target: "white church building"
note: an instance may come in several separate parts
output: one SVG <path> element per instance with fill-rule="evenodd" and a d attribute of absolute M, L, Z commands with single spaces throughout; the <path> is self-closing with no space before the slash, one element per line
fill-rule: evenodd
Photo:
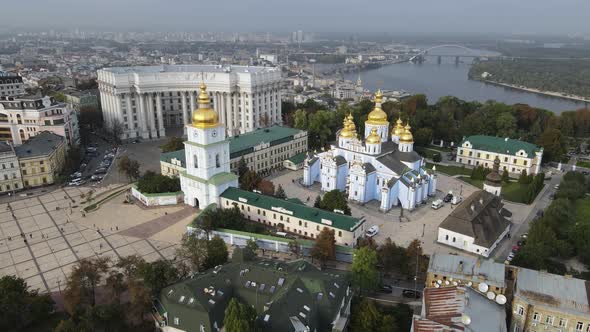
<path fill-rule="evenodd" d="M 180 181 L 185 203 L 194 207 L 203 208 L 213 203 L 218 203 L 219 196 L 229 187 L 238 187 L 238 176 L 230 172 L 230 164 L 229 141 L 226 136 L 226 129 L 224 124 L 219 122 L 218 113 L 210 106 L 210 97 L 206 90 L 206 86 L 202 83 L 198 100 L 198 109 L 193 112 L 191 124 L 186 124 L 187 139 L 185 143 L 186 169 L 180 172 Z"/>
<path fill-rule="evenodd" d="M 352 115 L 345 117 L 343 127 L 337 134 L 337 146 L 331 146 L 328 151 L 308 155 L 304 163 L 303 185 L 310 186 L 319 181 L 322 191 L 340 190 L 347 193 L 349 200 L 364 203 L 374 200 L 380 201 L 380 211 L 387 211 L 399 205 L 406 209 L 414 209 L 417 205 L 425 202 L 428 197 L 436 193 L 437 178 L 433 171 L 423 169 L 424 159 L 413 150 L 413 137 L 409 123 L 404 126 L 399 118 L 390 135 L 390 124 L 387 120 L 387 115 L 381 108 L 382 94 L 379 90 L 375 96 L 375 109 L 371 111 L 365 124 L 364 138 L 358 138 Z"/>

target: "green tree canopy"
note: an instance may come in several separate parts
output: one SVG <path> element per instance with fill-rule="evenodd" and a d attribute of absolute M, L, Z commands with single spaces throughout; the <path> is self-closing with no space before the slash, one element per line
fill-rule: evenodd
<path fill-rule="evenodd" d="M 355 285 L 362 291 L 375 289 L 379 283 L 379 274 L 376 268 L 378 260 L 376 251 L 366 246 L 355 251 L 352 264 L 352 279 Z"/>
<path fill-rule="evenodd" d="M 8 275 L 0 278 L 0 330 L 5 331 L 24 330 L 34 324 L 45 321 L 53 310 L 53 301 L 48 294 L 39 295 L 38 290 L 31 290 L 27 283 L 22 279 L 15 276 Z"/>
<path fill-rule="evenodd" d="M 223 324 L 224 324 L 224 330 L 228 332 L 255 332 L 255 327 L 256 313 L 255 309 L 248 305 L 240 303 L 236 298 L 232 298 L 226 308 L 225 313 Z"/>
<path fill-rule="evenodd" d="M 166 142 L 162 145 L 160 147 L 163 153 L 181 150 L 184 149 L 184 141 L 181 137 L 177 137 L 173 136 L 168 138 Z"/>

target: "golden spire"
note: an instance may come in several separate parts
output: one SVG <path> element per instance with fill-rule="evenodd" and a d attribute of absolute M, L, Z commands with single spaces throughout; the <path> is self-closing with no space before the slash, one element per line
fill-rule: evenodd
<path fill-rule="evenodd" d="M 400 116 L 396 122 L 396 125 L 394 126 L 393 135 L 396 136 L 400 137 L 404 132 L 405 131 L 404 128 L 403 123 Z"/>
<path fill-rule="evenodd" d="M 345 116 L 343 122 L 343 127 L 339 134 L 339 137 L 346 138 L 352 138 L 355 134 L 351 130 L 350 126 L 350 122 L 349 117 Z M 352 124 L 353 126 L 355 125 L 353 124 Z"/>
<path fill-rule="evenodd" d="M 199 128 L 210 128 L 215 127 L 219 125 L 218 115 L 215 110 L 211 108 L 210 103 L 210 98 L 206 90 L 206 86 L 203 82 L 200 87 L 200 93 L 198 97 L 198 110 L 193 110 L 192 119 L 192 126 Z"/>
<path fill-rule="evenodd" d="M 381 142 L 381 138 L 377 132 L 377 130 L 374 126 L 371 130 L 370 134 L 367 136 L 366 141 L 367 144 L 380 144 Z"/>
<path fill-rule="evenodd" d="M 378 90 L 375 95 L 375 106 L 373 110 L 369 113 L 367 122 L 365 123 L 376 125 L 389 125 L 388 121 L 387 120 L 387 114 L 382 110 L 381 106 L 382 98 L 382 94 L 381 90 Z"/>
<path fill-rule="evenodd" d="M 411 128 L 408 119 L 408 122 L 405 127 L 404 130 L 404 131 L 400 138 L 400 142 L 413 143 L 413 136 L 410 130 Z"/>

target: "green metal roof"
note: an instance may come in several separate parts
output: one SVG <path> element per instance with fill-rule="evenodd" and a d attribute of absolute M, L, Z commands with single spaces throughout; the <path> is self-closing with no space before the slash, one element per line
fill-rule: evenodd
<path fill-rule="evenodd" d="M 275 126 L 271 127 L 258 129 L 249 133 L 244 134 L 228 138 L 230 145 L 230 158 L 232 159 L 251 152 L 254 150 L 254 147 L 262 143 L 269 143 L 271 146 L 281 144 L 292 140 L 294 135 L 302 132 L 301 130 L 287 127 Z M 180 150 L 161 154 L 160 160 L 169 163 L 173 157 L 182 161 L 182 167 L 186 167 L 185 150 Z M 306 158 L 304 153 L 293 156 L 290 160 L 294 158 L 301 158 L 301 160 L 295 159 L 294 163 L 301 163 Z M 185 143 L 201 147 L 205 146 L 193 142 L 185 141 Z M 226 142 L 222 141 L 215 144 Z"/>
<path fill-rule="evenodd" d="M 303 163 L 306 157 L 306 153 L 304 152 L 302 153 L 300 153 L 288 159 L 290 161 L 296 165 Z"/>
<path fill-rule="evenodd" d="M 517 151 L 523 150 L 526 152 L 529 158 L 535 158 L 535 152 L 542 150 L 541 148 L 533 144 L 526 142 L 514 139 L 490 136 L 482 135 L 473 135 L 463 139 L 461 146 L 467 141 L 471 143 L 474 149 L 505 154 L 516 155 Z"/>
<path fill-rule="evenodd" d="M 186 168 L 186 164 L 185 151 L 184 149 L 180 150 L 170 152 L 162 153 L 161 152 L 160 159 L 160 160 L 165 162 L 170 163 L 172 159 L 177 159 L 181 161 L 181 166 L 185 168 Z"/>
<path fill-rule="evenodd" d="M 253 261 L 235 261 L 193 276 L 163 289 L 159 298 L 167 313 L 168 325 L 187 331 L 200 331 L 201 324 L 206 332 L 214 330 L 213 326 L 217 321 L 217 327 L 222 328 L 225 308 L 232 297 L 255 308 L 258 315 L 258 327 L 265 331 L 294 331 L 289 318 L 297 316 L 306 325 L 312 327 L 312 330 L 325 331 L 331 329 L 331 323 L 337 315 L 343 300 L 350 300 L 352 293 L 347 294 L 346 290 L 349 282 L 348 272 L 332 270 L 321 270 L 307 262 L 300 260 L 292 261 L 288 263 L 275 260 L 257 260 Z M 179 319 L 179 325 L 174 324 L 174 317 Z"/>
<path fill-rule="evenodd" d="M 238 188 L 230 187 L 219 196 L 224 198 L 239 202 L 241 198 L 247 200 L 247 204 L 269 210 L 273 207 L 280 207 L 292 212 L 294 217 L 339 229 L 347 231 L 353 231 L 364 222 L 356 218 L 341 214 L 331 212 L 289 201 L 248 191 L 242 190 Z M 322 222 L 322 219 L 331 221 L 331 225 Z M 282 213 L 278 211 L 272 210 L 276 213 Z M 288 216 L 292 216 L 291 215 L 284 213 Z"/>
<path fill-rule="evenodd" d="M 231 159 L 241 155 L 249 153 L 253 150 L 254 147 L 262 143 L 269 143 L 271 146 L 281 144 L 292 140 L 294 135 L 302 132 L 301 130 L 287 127 L 275 126 L 267 128 L 261 128 L 248 133 L 235 136 L 230 138 L 230 153 Z"/>

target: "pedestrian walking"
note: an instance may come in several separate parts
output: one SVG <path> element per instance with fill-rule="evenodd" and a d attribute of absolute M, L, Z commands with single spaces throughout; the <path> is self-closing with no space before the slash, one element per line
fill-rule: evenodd
<path fill-rule="evenodd" d="M 33 235 L 32 237 L 32 233 L 30 233 L 30 237 L 32 240 Z"/>

